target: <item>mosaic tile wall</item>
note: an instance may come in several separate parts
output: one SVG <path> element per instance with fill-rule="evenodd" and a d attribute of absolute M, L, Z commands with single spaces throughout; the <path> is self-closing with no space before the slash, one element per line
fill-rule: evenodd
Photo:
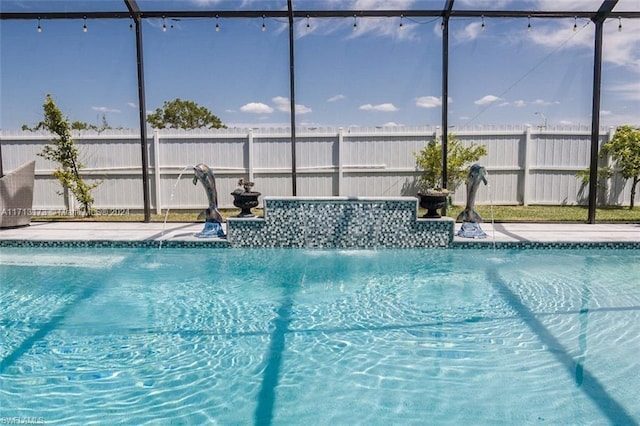
<path fill-rule="evenodd" d="M 450 248 L 457 249 L 468 249 L 466 250 L 480 249 L 484 250 L 488 249 L 503 250 L 526 249 L 542 249 L 546 250 L 563 249 L 624 249 L 635 250 L 640 249 L 640 242 L 634 241 L 608 242 L 545 242 L 525 241 L 503 242 L 496 242 L 495 244 L 488 240 L 485 241 L 453 242 Z"/>
<path fill-rule="evenodd" d="M 612 249 L 619 250 L 640 250 L 640 242 L 626 242 L 497 242 L 494 248 L 493 243 L 483 242 L 452 242 L 448 247 L 452 249 L 485 250 L 495 248 L 497 250 L 527 250 L 577 249 L 604 250 Z M 159 248 L 158 241 L 77 241 L 17 240 L 0 240 L 0 247 L 15 248 L 31 247 L 36 248 L 66 248 L 71 247 L 94 248 Z M 162 248 L 204 248 L 214 249 L 229 248 L 229 243 L 225 240 L 217 241 L 163 241 Z"/>
<path fill-rule="evenodd" d="M 310 248 L 400 248 L 423 247 L 448 247 L 453 240 L 454 222 L 452 218 L 446 218 L 431 220 L 417 218 L 418 200 L 413 197 L 369 198 L 351 198 L 341 197 L 319 198 L 274 198 L 266 197 L 264 201 L 265 211 L 265 219 L 255 218 L 248 219 L 230 218 L 227 222 L 227 238 L 231 247 L 287 247 Z"/>
<path fill-rule="evenodd" d="M 217 240 L 213 241 L 209 240 L 195 241 L 163 240 L 161 244 L 159 240 L 145 240 L 141 241 L 133 240 L 124 240 L 120 241 L 106 240 L 0 240 L 0 247 L 20 248 L 18 247 L 50 248 L 147 248 L 228 248 L 230 244 L 225 240 Z"/>

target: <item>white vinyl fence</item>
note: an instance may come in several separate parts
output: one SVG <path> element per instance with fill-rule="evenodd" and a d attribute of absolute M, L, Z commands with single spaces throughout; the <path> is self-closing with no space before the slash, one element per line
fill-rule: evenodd
<path fill-rule="evenodd" d="M 176 210 L 198 210 L 207 207 L 207 197 L 201 186 L 192 184 L 192 166 L 201 162 L 209 165 L 215 172 L 220 207 L 232 207 L 232 193 L 240 177 L 255 182 L 254 190 L 265 196 L 292 196 L 291 141 L 289 129 L 222 129 L 202 131 L 151 131 L 148 142 L 149 156 L 150 200 L 153 212 L 162 213 L 168 208 Z M 414 154 L 440 134 L 440 128 L 393 128 L 376 129 L 296 129 L 297 196 L 386 196 L 415 195 L 418 175 Z M 478 161 L 487 168 L 489 185 L 479 190 L 477 204 L 587 204 L 588 190 L 575 175 L 589 166 L 590 130 L 586 128 L 547 128 L 516 127 L 510 128 L 486 128 L 453 129 L 453 134 L 466 145 L 473 142 L 487 146 L 488 155 Z M 136 132 L 109 130 L 100 134 L 85 132 L 75 134 L 84 168 L 83 174 L 90 181 L 100 180 L 101 184 L 94 190 L 95 208 L 110 211 L 143 209 L 143 197 L 140 140 Z M 37 155 L 49 141 L 50 135 L 36 133 L 2 131 L 0 136 L 5 174 L 32 159 L 36 159 L 36 176 L 34 210 L 50 211 L 72 209 L 75 203 L 66 201 L 59 184 L 51 174 L 56 165 Z M 614 177 L 598 195 L 598 204 L 629 205 L 630 183 Z M 463 184 L 454 194 L 454 204 L 464 204 L 466 197 Z M 613 137 L 614 129 L 600 129 L 600 145 Z"/>

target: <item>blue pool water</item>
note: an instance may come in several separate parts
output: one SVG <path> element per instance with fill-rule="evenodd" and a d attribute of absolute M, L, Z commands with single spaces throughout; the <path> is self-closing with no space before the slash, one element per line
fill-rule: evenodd
<path fill-rule="evenodd" d="M 378 251 L 193 249 L 35 249 L 1 248 L 0 253 L 0 419 L 37 419 L 49 424 L 292 424 L 319 425 L 426 424 L 485 425 L 508 424 L 637 424 L 640 420 L 640 356 L 640 250 L 382 250 Z"/>

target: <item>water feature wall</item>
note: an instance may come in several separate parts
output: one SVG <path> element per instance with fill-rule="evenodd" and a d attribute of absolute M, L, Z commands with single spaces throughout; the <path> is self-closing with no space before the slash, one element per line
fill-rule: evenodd
<path fill-rule="evenodd" d="M 362 248 L 448 247 L 453 240 L 454 224 L 453 218 L 429 219 L 417 218 L 418 200 L 414 197 L 265 197 L 263 201 L 264 205 L 264 218 L 228 218 L 227 223 L 227 240 L 232 247 Z"/>

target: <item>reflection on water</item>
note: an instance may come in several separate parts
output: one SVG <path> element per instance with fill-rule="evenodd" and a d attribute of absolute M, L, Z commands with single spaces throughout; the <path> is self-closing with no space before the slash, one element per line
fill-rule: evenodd
<path fill-rule="evenodd" d="M 128 249 L 56 250 L 58 262 L 20 263 L 14 259 L 53 258 L 52 250 L 3 249 L 0 256 L 2 359 L 0 399 L 4 416 L 41 416 L 52 422 L 67 423 L 101 421 L 150 423 L 172 419 L 179 423 L 343 424 L 404 423 L 463 424 L 530 423 L 634 423 L 640 418 L 639 391 L 635 382 L 640 344 L 640 252 L 633 250 L 498 251 L 488 250 L 300 250 L 170 249 L 156 250 Z"/>

